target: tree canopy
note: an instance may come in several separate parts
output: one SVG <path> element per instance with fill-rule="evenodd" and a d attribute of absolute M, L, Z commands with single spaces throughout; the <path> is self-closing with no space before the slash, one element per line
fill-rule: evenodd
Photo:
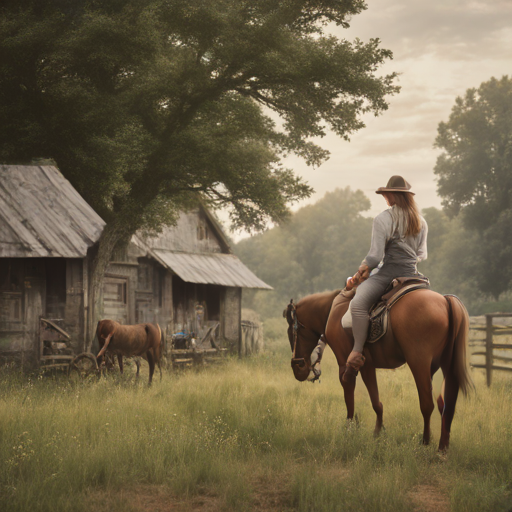
<path fill-rule="evenodd" d="M 278 220 L 285 215 L 287 202 L 308 196 L 310 188 L 279 163 L 282 156 L 292 151 L 316 166 L 326 158 L 328 153 L 308 140 L 324 134 L 328 128 L 345 138 L 363 125 L 359 114 L 370 111 L 376 114 L 387 108 L 385 95 L 395 93 L 394 75 L 377 76 L 377 67 L 392 55 L 379 47 L 379 40 L 347 42 L 325 34 L 325 26 L 330 23 L 346 27 L 351 17 L 366 7 L 362 0 L 216 0 L 88 0 L 5 0 L 0 9 L 0 157 L 3 161 L 50 157 L 108 223 L 120 218 L 127 232 L 161 219 L 164 205 L 180 205 L 191 193 L 200 192 L 216 205 L 231 205 L 234 225 L 261 228 L 267 219 Z M 268 112 L 274 111 L 282 120 L 277 124 Z"/>
<path fill-rule="evenodd" d="M 439 124 L 435 145 L 443 151 L 436 162 L 435 173 L 439 176 L 438 191 L 443 198 L 443 203 L 450 214 L 461 213 L 465 226 L 478 232 L 480 237 L 480 244 L 475 250 L 483 263 L 475 270 L 478 284 L 481 290 L 492 294 L 496 297 L 509 288 L 512 281 L 512 188 L 512 80 L 505 76 L 499 80 L 494 78 L 481 84 L 478 89 L 468 89 L 463 98 L 457 98 L 448 121 Z"/>
<path fill-rule="evenodd" d="M 259 229 L 269 220 L 279 221 L 287 215 L 289 202 L 309 196 L 311 188 L 280 163 L 283 156 L 291 152 L 303 157 L 310 165 L 319 165 L 329 154 L 310 139 L 323 136 L 329 128 L 344 139 L 362 126 L 361 113 L 380 113 L 387 108 L 386 95 L 397 92 L 393 74 L 381 76 L 377 69 L 392 53 L 379 47 L 379 40 L 349 42 L 325 33 L 329 23 L 347 28 L 350 18 L 365 8 L 364 0 L 4 0 L 0 5 L 0 161 L 14 161 L 50 158 L 107 223 L 101 236 L 91 279 L 91 323 L 100 306 L 100 294 L 104 272 L 115 247 L 128 241 L 134 232 L 172 222 L 177 212 L 199 196 L 213 207 L 230 206 L 233 225 Z"/>

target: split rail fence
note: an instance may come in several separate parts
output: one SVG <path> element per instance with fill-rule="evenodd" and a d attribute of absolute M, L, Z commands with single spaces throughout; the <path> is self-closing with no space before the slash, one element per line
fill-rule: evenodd
<path fill-rule="evenodd" d="M 471 356 L 485 356 L 485 364 L 472 363 L 471 366 L 475 368 L 482 368 L 486 370 L 487 386 L 491 386 L 492 380 L 492 374 L 494 370 L 501 371 L 512 371 L 512 366 L 497 365 L 493 362 L 497 360 L 504 363 L 512 363 L 512 357 L 501 354 L 496 354 L 494 350 L 504 351 L 508 350 L 512 350 L 512 343 L 494 343 L 495 336 L 503 336 L 512 335 L 512 325 L 494 325 L 493 320 L 496 318 L 512 318 L 512 313 L 493 313 L 485 315 L 485 325 L 480 325 L 476 324 L 470 326 L 471 330 L 485 333 L 485 338 L 475 338 L 470 341 L 470 344 L 477 347 L 484 345 L 485 351 L 473 351 Z"/>

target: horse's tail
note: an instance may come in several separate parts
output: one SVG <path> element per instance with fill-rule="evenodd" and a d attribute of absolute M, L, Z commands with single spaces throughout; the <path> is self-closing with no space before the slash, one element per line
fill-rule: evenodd
<path fill-rule="evenodd" d="M 452 295 L 445 296 L 448 303 L 449 317 L 449 338 L 443 356 L 443 360 L 441 364 L 445 376 L 444 387 L 444 398 L 440 395 L 437 401 L 439 410 L 442 416 L 442 424 L 439 450 L 446 450 L 449 446 L 451 426 L 453 420 L 459 389 L 466 395 L 474 388 L 468 364 L 467 349 L 467 343 L 469 335 L 469 317 L 465 307 L 457 297 Z"/>
<path fill-rule="evenodd" d="M 450 367 L 458 383 L 460 389 L 465 396 L 475 388 L 471 377 L 467 352 L 469 333 L 469 316 L 467 310 L 458 297 L 451 295 L 444 296 L 448 300 L 450 314 L 451 336 L 453 340 L 453 344 L 452 359 Z"/>

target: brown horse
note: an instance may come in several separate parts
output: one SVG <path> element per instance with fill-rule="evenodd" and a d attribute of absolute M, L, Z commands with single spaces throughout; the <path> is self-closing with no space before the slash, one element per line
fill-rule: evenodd
<path fill-rule="evenodd" d="M 100 350 L 97 356 L 98 364 L 101 365 L 102 359 L 106 352 L 117 356 L 121 373 L 123 372 L 123 364 L 122 357 L 135 357 L 140 356 L 147 360 L 149 365 L 149 383 L 151 386 L 155 365 L 156 363 L 161 371 L 161 366 L 160 361 L 162 353 L 162 333 L 159 325 L 148 324 L 128 325 L 122 325 L 115 321 L 111 320 L 102 320 L 98 322 L 96 333 L 100 347 Z M 138 374 L 139 365 L 136 373 Z"/>
<path fill-rule="evenodd" d="M 366 344 L 364 349 L 365 363 L 360 372 L 369 393 L 373 408 L 377 416 L 375 434 L 380 432 L 383 422 L 383 407 L 380 401 L 376 376 L 376 368 L 396 368 L 407 363 L 413 374 L 419 395 L 420 407 L 424 420 L 423 444 L 428 444 L 430 440 L 430 420 L 434 405 L 432 393 L 432 376 L 441 367 L 444 377 L 444 398 L 440 395 L 437 401 L 442 418 L 442 424 L 439 450 L 445 450 L 449 447 L 450 432 L 459 390 L 466 394 L 473 386 L 466 359 L 469 319 L 465 307 L 456 296 L 444 296 L 430 290 L 423 289 L 409 293 L 393 306 L 390 312 L 390 327 L 385 337 L 373 344 Z M 338 291 L 307 296 L 294 305 L 292 301 L 284 312 L 289 325 L 288 334 L 293 353 L 292 368 L 297 381 L 307 380 L 311 370 L 311 354 L 322 334 L 333 351 L 340 369 L 340 381 L 343 387 L 348 419 L 354 418 L 354 396 L 355 382 L 345 383 L 341 378 L 345 370 L 345 363 L 353 345 L 353 340 L 346 335 L 340 320 L 347 310 L 350 300 Z"/>

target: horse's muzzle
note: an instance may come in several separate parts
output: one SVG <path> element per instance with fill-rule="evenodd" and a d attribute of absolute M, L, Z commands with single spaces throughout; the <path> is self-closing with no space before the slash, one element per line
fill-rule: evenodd
<path fill-rule="evenodd" d="M 307 380 L 310 372 L 309 363 L 303 358 L 292 358 L 291 362 L 291 366 L 295 377 L 298 381 L 303 381 Z"/>

